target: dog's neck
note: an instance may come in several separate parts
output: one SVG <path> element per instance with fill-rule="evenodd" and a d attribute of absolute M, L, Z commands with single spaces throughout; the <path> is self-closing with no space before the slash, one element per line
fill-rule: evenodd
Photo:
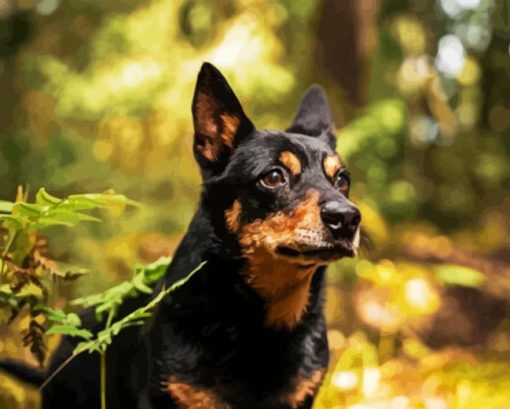
<path fill-rule="evenodd" d="M 169 267 L 165 280 L 167 286 L 184 277 L 198 265 L 205 260 L 208 264 L 204 274 L 210 275 L 213 281 L 218 274 L 225 274 L 225 270 L 229 270 L 241 278 L 235 285 L 245 287 L 246 292 L 255 295 L 264 310 L 264 325 L 273 328 L 291 330 L 298 326 L 307 311 L 319 311 L 322 307 L 322 290 L 324 278 L 324 267 L 304 269 L 283 260 L 266 257 L 262 254 L 258 257 L 253 257 L 248 260 L 240 259 L 235 251 L 229 251 L 233 243 L 226 243 L 224 239 L 219 238 L 214 229 L 208 214 L 198 211 L 191 223 L 187 232 L 175 254 L 174 259 Z"/>
<path fill-rule="evenodd" d="M 310 290 L 313 276 L 317 270 L 318 266 L 310 266 L 304 267 L 283 258 L 278 258 L 271 254 L 263 248 L 254 248 L 247 258 L 242 271 L 247 284 L 259 294 L 264 301 L 266 309 L 265 323 L 272 327 L 292 329 L 299 323 L 309 304 Z"/>

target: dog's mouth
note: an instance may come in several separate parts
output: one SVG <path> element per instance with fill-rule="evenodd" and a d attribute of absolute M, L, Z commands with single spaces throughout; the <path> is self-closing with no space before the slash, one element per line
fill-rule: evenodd
<path fill-rule="evenodd" d="M 354 257 L 355 252 L 351 244 L 347 243 L 343 243 L 325 247 L 307 248 L 300 248 L 285 246 L 278 246 L 275 251 L 280 255 L 288 258 L 310 260 L 310 261 L 315 260 L 325 262 L 329 262 L 345 257 Z"/>

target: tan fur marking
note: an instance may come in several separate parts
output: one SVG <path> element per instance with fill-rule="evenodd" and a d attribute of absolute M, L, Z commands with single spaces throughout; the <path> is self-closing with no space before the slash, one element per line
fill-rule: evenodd
<path fill-rule="evenodd" d="M 289 151 L 285 151 L 281 153 L 279 157 L 279 161 L 295 176 L 299 175 L 302 171 L 301 162 L 297 156 L 293 153 Z"/>
<path fill-rule="evenodd" d="M 249 224 L 243 225 L 240 230 L 240 242 L 244 255 L 248 261 L 248 271 L 245 272 L 247 282 L 266 300 L 266 324 L 272 326 L 293 328 L 300 320 L 308 304 L 309 290 L 312 276 L 318 265 L 303 266 L 277 255 L 276 250 L 277 245 L 287 245 L 291 246 L 295 245 L 297 230 L 302 229 L 310 229 L 322 224 L 318 204 L 318 192 L 313 192 L 300 206 L 290 213 L 277 212 L 264 219 L 258 219 Z"/>
<path fill-rule="evenodd" d="M 342 165 L 341 164 L 339 157 L 335 155 L 331 155 L 326 157 L 323 162 L 323 166 L 325 174 L 332 179 L 340 169 Z"/>
<path fill-rule="evenodd" d="M 299 406 L 308 396 L 312 396 L 316 394 L 322 382 L 324 371 L 322 370 L 317 370 L 312 374 L 311 378 L 307 379 L 300 378 L 296 385 L 295 390 L 284 398 L 284 402 L 288 404 L 292 409 L 297 409 Z"/>
<path fill-rule="evenodd" d="M 215 161 L 225 146 L 232 149 L 234 137 L 240 125 L 241 120 L 237 116 L 226 114 L 219 114 L 219 121 L 216 119 L 218 110 L 217 102 L 206 93 L 199 93 L 197 97 L 197 119 L 198 129 L 195 130 L 204 138 L 203 145 L 197 146 L 197 150 L 209 161 Z"/>
<path fill-rule="evenodd" d="M 234 141 L 235 134 L 236 134 L 240 124 L 240 120 L 237 116 L 233 116 L 225 114 L 221 114 L 220 116 L 222 123 L 222 132 L 221 137 L 225 145 L 232 149 Z"/>
<path fill-rule="evenodd" d="M 231 208 L 225 211 L 225 218 L 227 227 L 231 233 L 235 233 L 239 231 L 240 225 L 240 219 L 242 208 L 241 204 L 239 200 L 235 200 Z"/>
<path fill-rule="evenodd" d="M 218 146 L 216 146 L 215 140 L 207 136 L 205 142 L 203 146 L 197 146 L 197 150 L 209 161 L 213 161 L 217 159 Z"/>
<path fill-rule="evenodd" d="M 223 403 L 210 391 L 200 389 L 186 383 L 180 382 L 176 377 L 172 376 L 169 380 L 167 386 L 167 391 L 174 399 L 180 409 L 228 409 L 228 406 Z"/>

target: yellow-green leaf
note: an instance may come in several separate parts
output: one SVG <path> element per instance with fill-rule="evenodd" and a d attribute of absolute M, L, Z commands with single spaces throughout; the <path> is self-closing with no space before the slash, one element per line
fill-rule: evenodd
<path fill-rule="evenodd" d="M 44 188 L 40 188 L 36 195 L 36 204 L 45 205 L 49 205 L 53 206 L 59 204 L 62 200 L 49 194 Z"/>
<path fill-rule="evenodd" d="M 74 337 L 78 337 L 86 339 L 90 339 L 93 335 L 90 331 L 71 325 L 53 325 L 46 333 L 47 335 L 56 334 L 66 335 Z"/>
<path fill-rule="evenodd" d="M 34 297 L 40 300 L 43 296 L 43 289 L 35 284 L 31 282 L 29 282 L 23 286 L 15 295 L 19 298 L 30 297 Z"/>
<path fill-rule="evenodd" d="M 0 212 L 3 213 L 11 213 L 14 206 L 14 203 L 12 202 L 0 200 Z"/>

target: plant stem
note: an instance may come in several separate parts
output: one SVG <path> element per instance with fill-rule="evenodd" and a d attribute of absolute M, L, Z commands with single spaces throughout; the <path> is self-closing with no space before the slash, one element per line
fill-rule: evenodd
<path fill-rule="evenodd" d="M 113 308 L 109 311 L 105 327 L 105 329 L 110 327 L 114 317 L 117 311 L 116 311 L 117 309 L 115 308 Z"/>
<path fill-rule="evenodd" d="M 101 409 L 106 409 L 106 364 L 105 360 L 106 350 L 105 350 L 100 353 L 100 382 L 101 404 Z"/>
<path fill-rule="evenodd" d="M 0 276 L 4 274 L 5 260 L 6 257 L 15 238 L 18 232 L 16 230 L 9 238 L 9 240 L 3 252 L 2 251 L 1 259 L 2 263 L 0 272 Z"/>
<path fill-rule="evenodd" d="M 66 360 L 61 363 L 57 369 L 50 374 L 39 388 L 39 390 L 42 390 L 62 369 L 79 355 L 86 350 L 83 350 L 83 351 L 76 354 L 73 353 L 73 354 L 69 356 Z"/>

